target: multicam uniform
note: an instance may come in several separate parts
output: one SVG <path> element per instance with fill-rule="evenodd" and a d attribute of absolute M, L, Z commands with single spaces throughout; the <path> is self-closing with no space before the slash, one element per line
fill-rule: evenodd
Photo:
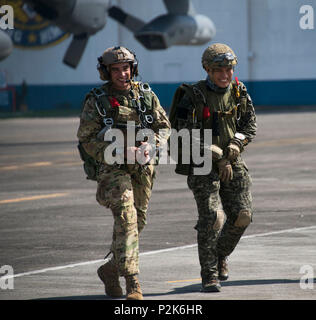
<path fill-rule="evenodd" d="M 104 150 L 112 142 L 100 141 L 97 137 L 103 126 L 104 118 L 96 107 L 96 98 L 90 93 L 86 98 L 77 135 L 87 153 L 100 163 L 97 178 L 98 184 L 96 198 L 100 205 L 110 208 L 114 217 L 113 238 L 111 249 L 113 256 L 112 261 L 121 276 L 139 274 L 139 263 L 138 259 L 139 249 L 139 234 L 146 224 L 146 214 L 153 184 L 154 172 L 154 167 L 152 163 L 144 165 L 137 164 L 110 165 L 104 162 Z M 113 89 L 110 83 L 106 83 L 101 89 L 107 93 L 109 101 L 114 101 L 115 114 L 113 128 L 120 127 L 126 136 L 126 129 L 127 121 L 134 121 L 136 126 L 140 125 L 140 119 L 132 102 L 134 97 L 139 97 L 141 93 L 138 84 L 132 81 L 132 90 L 128 92 L 121 92 Z M 154 120 L 150 128 L 155 132 L 157 147 L 163 144 L 168 140 L 169 121 L 155 94 L 150 90 L 150 98 L 145 104 Z"/>
<path fill-rule="evenodd" d="M 196 225 L 199 257 L 201 268 L 202 283 L 206 283 L 210 280 L 218 278 L 218 257 L 226 257 L 231 254 L 252 218 L 252 199 L 250 191 L 251 179 L 245 162 L 240 155 L 231 163 L 233 174 L 232 180 L 223 182 L 220 178 L 218 163 L 213 157 L 212 170 L 208 175 L 194 175 L 192 169 L 192 163 L 189 170 L 187 165 L 178 164 L 175 172 L 188 175 L 187 182 L 194 195 L 198 210 L 198 220 Z M 256 136 L 256 118 L 254 108 L 250 97 L 247 93 L 245 86 L 240 82 L 239 87 L 234 80 L 226 89 L 217 88 L 208 78 L 190 86 L 182 87 L 184 93 L 174 112 L 170 116 L 171 125 L 176 129 L 189 128 L 212 129 L 212 144 L 225 150 L 232 140 L 239 140 L 234 138 L 237 132 L 246 136 L 243 141 L 237 141 L 241 151 Z M 237 100 L 235 91 L 238 86 L 240 96 Z"/>

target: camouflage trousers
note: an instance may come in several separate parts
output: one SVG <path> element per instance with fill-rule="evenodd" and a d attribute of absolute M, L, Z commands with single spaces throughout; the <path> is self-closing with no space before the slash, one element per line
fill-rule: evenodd
<path fill-rule="evenodd" d="M 197 204 L 198 212 L 198 220 L 195 228 L 197 232 L 198 251 L 202 278 L 207 277 L 218 277 L 217 263 L 219 256 L 224 257 L 229 256 L 235 248 L 245 230 L 252 220 L 252 197 L 250 192 L 251 180 L 248 170 L 243 161 L 240 161 L 233 166 L 233 178 L 230 182 L 224 183 L 220 182 L 217 170 L 213 168 L 210 174 L 206 176 L 196 176 L 192 175 L 188 176 L 188 186 L 192 191 Z"/>
<path fill-rule="evenodd" d="M 133 275 L 139 273 L 139 235 L 146 224 L 147 210 L 153 184 L 154 167 L 151 165 L 141 167 L 137 164 L 133 165 L 127 165 L 122 168 L 114 166 L 105 165 L 100 168 L 96 198 L 100 205 L 104 206 L 111 209 L 114 220 L 113 233 L 111 249 L 113 255 L 112 262 L 116 265 L 121 276 Z"/>

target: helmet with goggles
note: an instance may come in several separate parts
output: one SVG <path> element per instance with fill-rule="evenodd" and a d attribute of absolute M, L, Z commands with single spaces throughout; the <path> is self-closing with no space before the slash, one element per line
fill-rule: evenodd
<path fill-rule="evenodd" d="M 202 56 L 202 65 L 205 70 L 216 67 L 227 67 L 229 66 L 234 67 L 237 63 L 237 58 L 233 50 L 228 46 L 224 44 L 219 43 L 215 43 L 208 47 L 204 52 Z"/>

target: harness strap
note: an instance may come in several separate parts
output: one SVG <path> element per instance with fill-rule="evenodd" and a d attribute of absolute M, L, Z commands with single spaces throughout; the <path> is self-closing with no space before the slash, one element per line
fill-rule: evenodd
<path fill-rule="evenodd" d="M 91 90 L 91 92 L 95 98 L 96 102 L 95 101 L 95 106 L 99 114 L 103 119 L 103 122 L 107 131 L 109 129 L 113 126 L 114 123 L 114 119 L 113 118 L 114 114 L 113 109 L 109 101 L 109 94 L 102 88 L 95 88 Z"/>
<path fill-rule="evenodd" d="M 150 128 L 154 122 L 154 119 L 151 110 L 149 110 L 148 106 L 145 101 L 146 97 L 151 99 L 151 95 L 148 97 L 148 95 L 151 91 L 151 89 L 148 84 L 139 83 L 135 83 L 134 86 L 138 88 L 140 92 L 140 94 L 139 95 L 135 95 L 133 88 L 131 88 L 130 93 L 132 97 L 132 105 L 135 109 L 138 115 L 141 125 L 142 129 L 149 128 Z"/>
<path fill-rule="evenodd" d="M 132 98 L 132 105 L 135 109 L 139 117 L 140 122 L 142 128 L 150 128 L 154 122 L 154 118 L 152 114 L 152 109 L 150 105 L 146 104 L 145 100 L 151 99 L 152 98 L 150 85 L 146 84 L 138 82 L 139 83 L 133 83 L 133 86 L 130 91 Z M 110 96 L 102 87 L 91 89 L 91 92 L 95 98 L 95 106 L 99 114 L 103 118 L 103 122 L 105 126 L 102 131 L 104 132 L 109 129 L 114 125 L 115 121 L 115 108 L 112 107 L 110 100 Z M 135 88 L 140 90 L 140 94 L 135 94 L 133 87 L 137 87 Z"/>

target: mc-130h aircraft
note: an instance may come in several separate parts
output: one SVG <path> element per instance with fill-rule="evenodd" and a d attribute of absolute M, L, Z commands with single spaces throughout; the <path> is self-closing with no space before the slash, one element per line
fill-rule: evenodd
<path fill-rule="evenodd" d="M 120 23 L 132 32 L 137 40 L 146 48 L 150 50 L 160 50 L 168 48 L 174 45 L 200 45 L 208 42 L 215 36 L 216 30 L 214 24 L 207 16 L 196 13 L 191 0 L 163 0 L 168 13 L 159 16 L 148 22 L 144 22 L 138 17 L 133 16 L 128 13 L 124 12 L 122 8 L 110 5 L 110 0 L 23 0 L 23 10 L 39 14 L 41 17 L 50 21 L 66 33 L 72 34 L 73 38 L 64 56 L 63 62 L 71 67 L 76 68 L 79 63 L 88 41 L 89 37 L 101 30 L 105 27 L 108 16 Z M 13 49 L 13 44 L 8 34 L 4 31 L 0 31 L 0 60 L 5 58 L 10 54 Z M 10 0 L 5 2 L 10 5 Z"/>

